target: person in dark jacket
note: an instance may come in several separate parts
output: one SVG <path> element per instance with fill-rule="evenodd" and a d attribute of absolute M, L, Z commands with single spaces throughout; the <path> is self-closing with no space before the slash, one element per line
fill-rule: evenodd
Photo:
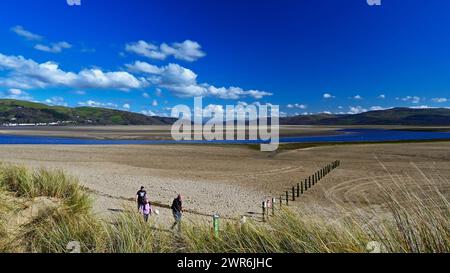
<path fill-rule="evenodd" d="M 181 231 L 181 220 L 183 211 L 182 202 L 182 197 L 180 194 L 174 199 L 171 207 L 175 222 L 172 226 L 172 230 L 173 229 L 177 226 L 178 226 L 178 231 Z"/>
<path fill-rule="evenodd" d="M 142 186 L 138 192 L 136 194 L 136 199 L 138 210 L 140 211 L 145 204 L 145 200 L 147 197 L 147 193 L 144 186 Z"/>

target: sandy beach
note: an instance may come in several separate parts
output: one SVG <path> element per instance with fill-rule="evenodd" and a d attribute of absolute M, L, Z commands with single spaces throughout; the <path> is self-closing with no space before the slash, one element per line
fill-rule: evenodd
<path fill-rule="evenodd" d="M 132 205 L 130 200 L 141 185 L 146 186 L 152 201 L 168 205 L 177 193 L 182 193 L 185 197 L 185 207 L 193 213 L 187 213 L 186 217 L 189 221 L 210 220 L 210 216 L 217 213 L 226 218 L 238 218 L 243 215 L 259 219 L 262 199 L 269 197 L 277 197 L 329 162 L 339 159 L 342 165 L 291 206 L 330 209 L 330 216 L 336 207 L 350 210 L 378 206 L 382 207 L 382 201 L 377 194 L 379 185 L 390 185 L 394 182 L 407 184 L 412 188 L 416 187 L 415 178 L 427 180 L 431 187 L 437 187 L 448 198 L 450 194 L 450 164 L 450 142 L 433 142 L 435 143 L 343 145 L 318 147 L 285 151 L 274 154 L 262 153 L 246 146 L 204 145 L 157 145 L 127 146 L 50 146 L 40 145 L 0 146 L 0 161 L 6 163 L 23 164 L 32 167 L 59 168 L 79 178 L 82 185 L 88 188 L 95 200 L 94 205 L 95 211 L 106 218 L 120 212 L 125 204 Z M 162 221 L 171 221 L 170 210 L 160 207 Z"/>

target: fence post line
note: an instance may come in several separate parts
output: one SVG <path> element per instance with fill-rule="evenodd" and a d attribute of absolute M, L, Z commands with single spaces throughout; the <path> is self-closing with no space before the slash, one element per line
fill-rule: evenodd
<path fill-rule="evenodd" d="M 282 195 L 280 195 L 280 210 L 282 207 L 282 202 L 283 198 L 282 200 Z"/>
<path fill-rule="evenodd" d="M 305 193 L 304 192 L 304 185 L 302 180 L 301 182 L 301 194 Z M 306 183 L 306 180 L 305 181 Z"/>
<path fill-rule="evenodd" d="M 295 201 L 295 187 L 292 187 L 292 201 Z"/>
<path fill-rule="evenodd" d="M 300 183 L 297 183 L 297 197 L 300 197 Z"/>
<path fill-rule="evenodd" d="M 308 188 L 311 188 L 311 176 L 309 176 L 308 183 Z"/>
<path fill-rule="evenodd" d="M 288 207 L 289 203 L 289 191 L 286 191 L 286 204 Z"/>

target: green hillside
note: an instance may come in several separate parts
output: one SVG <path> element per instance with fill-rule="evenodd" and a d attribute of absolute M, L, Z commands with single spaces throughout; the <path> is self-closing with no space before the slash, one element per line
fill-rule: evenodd
<path fill-rule="evenodd" d="M 69 122 L 73 124 L 88 125 L 86 124 L 97 125 L 164 125 L 173 123 L 175 119 L 160 117 L 151 117 L 141 114 L 111 109 L 88 107 L 80 107 L 74 108 L 59 106 L 50 106 L 45 104 L 16 100 L 4 99 L 0 101 L 0 125 L 6 123 L 41 123 L 64 122 Z"/>
<path fill-rule="evenodd" d="M 286 125 L 416 125 L 425 126 L 429 125 L 438 126 L 450 126 L 450 109 L 442 108 L 422 109 L 400 108 L 387 109 L 389 110 L 373 111 L 350 115 L 328 115 L 324 114 L 316 115 L 287 117 L 280 120 L 280 123 Z"/>

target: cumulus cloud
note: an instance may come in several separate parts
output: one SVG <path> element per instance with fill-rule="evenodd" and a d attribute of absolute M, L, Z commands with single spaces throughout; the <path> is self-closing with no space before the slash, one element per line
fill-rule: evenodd
<path fill-rule="evenodd" d="M 64 98 L 56 96 L 53 97 L 45 100 L 45 104 L 46 103 L 50 105 L 61 106 L 68 106 L 68 104 L 69 103 L 65 102 Z"/>
<path fill-rule="evenodd" d="M 181 43 L 172 43 L 171 45 L 164 43 L 160 45 L 156 45 L 142 40 L 134 43 L 130 43 L 125 46 L 125 50 L 132 53 L 152 59 L 160 60 L 164 60 L 172 55 L 176 59 L 191 62 L 198 60 L 206 55 L 202 50 L 200 44 L 194 41 L 188 40 Z"/>
<path fill-rule="evenodd" d="M 427 105 L 421 105 L 419 106 L 414 106 L 409 108 L 414 109 L 432 109 L 436 107 L 432 107 Z"/>
<path fill-rule="evenodd" d="M 172 63 L 165 66 L 159 67 L 143 62 L 134 62 L 136 63 L 126 65 L 130 72 L 138 73 L 147 75 L 147 81 L 152 85 L 169 90 L 179 97 L 210 96 L 225 99 L 238 99 L 244 97 L 251 97 L 255 99 L 260 99 L 266 96 L 271 96 L 272 93 L 256 90 L 245 90 L 239 87 L 216 87 L 207 83 L 198 83 L 197 79 L 198 75 L 194 72 L 177 64 Z"/>
<path fill-rule="evenodd" d="M 128 110 L 132 109 L 131 108 L 131 105 L 127 103 L 123 105 L 122 108 Z"/>
<path fill-rule="evenodd" d="M 367 109 L 364 108 L 360 106 L 349 106 L 349 110 L 348 114 L 358 114 L 360 113 L 367 112 Z"/>
<path fill-rule="evenodd" d="M 323 98 L 326 99 L 333 99 L 336 97 L 334 96 L 333 95 L 329 93 L 325 93 L 324 95 L 323 93 Z"/>
<path fill-rule="evenodd" d="M 73 48 L 71 44 L 65 41 L 61 41 L 61 42 L 52 43 L 48 45 L 41 43 L 34 45 L 34 49 L 45 52 L 52 53 L 59 53 L 63 51 L 64 49 L 68 49 Z M 12 28 L 11 27 L 11 31 L 24 38 L 31 41 L 39 41 L 44 40 L 44 37 L 40 35 L 31 32 L 25 29 L 21 26 L 16 26 Z"/>
<path fill-rule="evenodd" d="M 146 82 L 142 79 L 138 79 L 131 74 L 125 71 L 105 72 L 98 68 L 84 69 L 77 73 L 73 72 L 67 72 L 61 69 L 57 63 L 53 62 L 38 63 L 31 59 L 26 59 L 21 56 L 8 56 L 0 53 L 0 69 L 8 71 L 9 75 L 5 78 L 0 78 L 0 86 L 19 88 L 25 89 L 53 87 L 87 88 L 106 89 L 116 89 L 125 90 L 141 88 L 145 86 Z"/>
<path fill-rule="evenodd" d="M 414 104 L 417 104 L 421 102 L 421 98 L 417 96 L 405 96 L 407 97 L 399 98 L 399 99 L 405 102 L 410 102 Z"/>
<path fill-rule="evenodd" d="M 14 88 L 12 88 L 4 92 L 0 92 L 0 97 L 3 98 L 7 99 L 26 100 L 33 100 L 33 99 L 30 94 L 20 89 Z"/>
<path fill-rule="evenodd" d="M 143 110 L 142 109 L 141 114 L 143 114 L 147 116 L 156 116 L 158 115 L 154 112 L 150 110 Z"/>
<path fill-rule="evenodd" d="M 301 110 L 307 109 L 307 105 L 303 104 L 299 104 L 297 103 L 295 104 L 289 104 L 288 103 L 287 108 L 292 109 L 303 109 Z"/>
<path fill-rule="evenodd" d="M 381 94 L 377 97 L 380 99 L 386 99 L 386 95 L 385 94 Z"/>
<path fill-rule="evenodd" d="M 358 100 L 362 100 L 363 99 L 361 95 L 355 95 L 353 98 L 353 99 Z"/>
<path fill-rule="evenodd" d="M 62 42 L 54 43 L 53 42 L 50 46 L 46 45 L 40 44 L 35 45 L 34 49 L 50 53 L 58 53 L 62 52 L 63 49 L 68 49 L 72 48 L 72 45 L 70 43 L 63 41 Z"/>
<path fill-rule="evenodd" d="M 449 99 L 445 98 L 433 98 L 432 101 L 438 103 L 444 103 L 449 101 Z"/>
<path fill-rule="evenodd" d="M 19 25 L 14 27 L 10 29 L 12 31 L 18 35 L 28 40 L 34 41 L 38 41 L 43 39 L 43 37 L 34 33 L 31 32 L 23 28 L 23 27 Z"/>
<path fill-rule="evenodd" d="M 95 107 L 100 108 L 104 108 L 117 109 L 118 107 L 118 105 L 114 103 L 108 102 L 109 103 L 104 103 L 92 100 L 90 100 L 83 102 L 79 102 L 78 105 L 81 106 Z"/>
<path fill-rule="evenodd" d="M 386 108 L 381 106 L 373 106 L 369 109 L 372 111 L 379 111 L 388 109 L 390 108 Z"/>

